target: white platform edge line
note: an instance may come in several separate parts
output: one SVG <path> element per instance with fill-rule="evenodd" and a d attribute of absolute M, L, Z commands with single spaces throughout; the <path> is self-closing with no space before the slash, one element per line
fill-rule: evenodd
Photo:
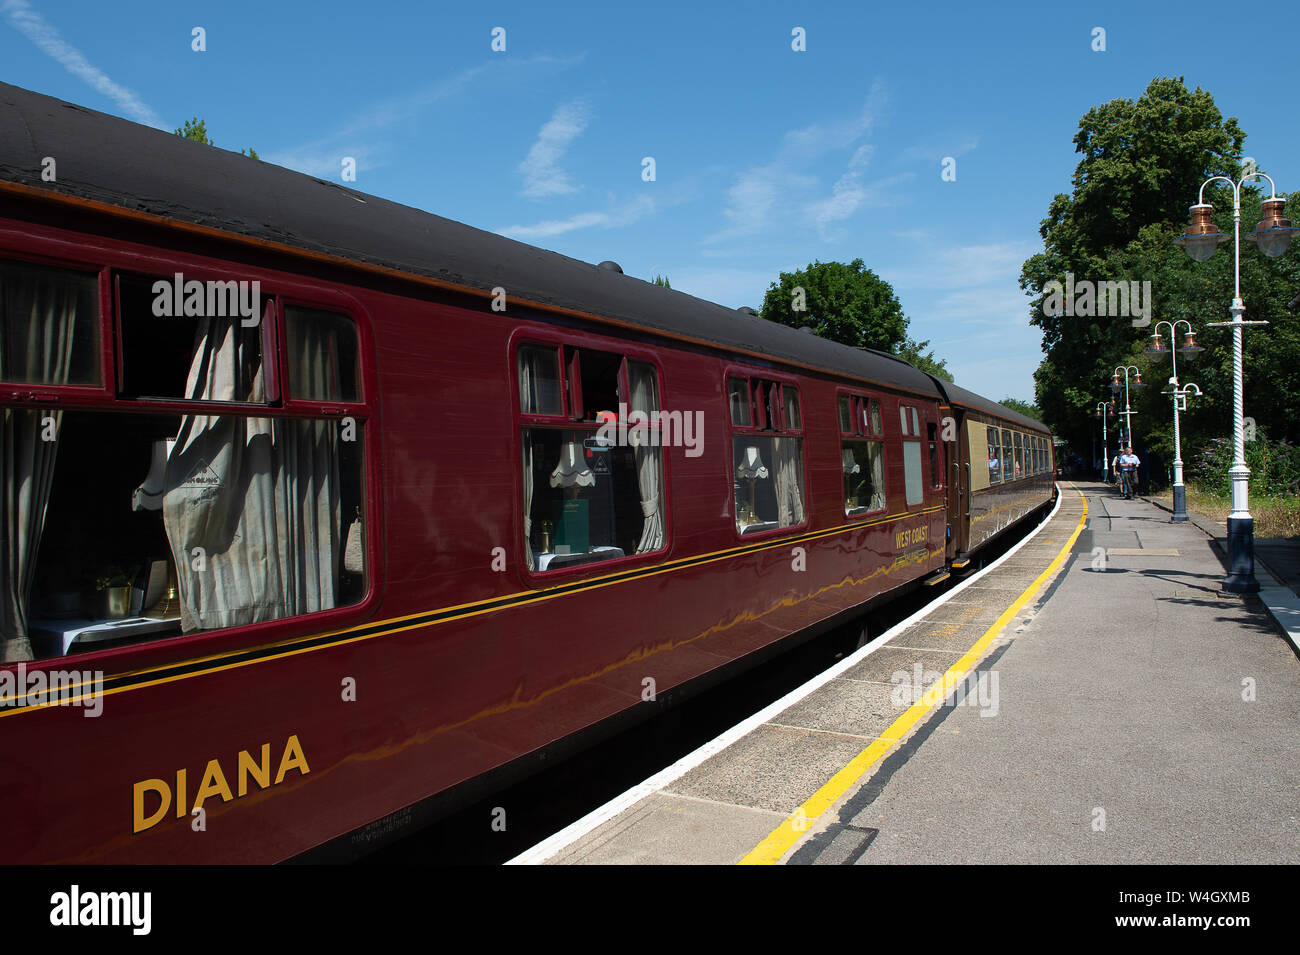
<path fill-rule="evenodd" d="M 1057 501 L 1051 512 L 1020 542 L 991 564 L 964 580 L 934 602 L 927 605 L 820 674 L 700 747 L 551 836 L 503 864 L 508 865 L 534 865 L 543 863 L 580 838 L 728 747 L 756 728 L 807 696 L 864 659 L 873 652 L 1001 565 L 1036 537 L 1058 513 L 1062 500 L 1059 483 Z"/>

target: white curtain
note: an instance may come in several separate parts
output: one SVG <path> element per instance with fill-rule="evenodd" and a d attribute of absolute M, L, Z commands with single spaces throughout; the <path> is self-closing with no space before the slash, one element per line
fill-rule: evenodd
<path fill-rule="evenodd" d="M 525 563 L 529 570 L 533 570 L 535 566 L 531 542 L 531 511 L 534 491 L 533 454 L 530 433 L 525 429 L 522 440 L 523 450 L 522 466 L 523 470 L 523 507 L 524 547 Z"/>
<path fill-rule="evenodd" d="M 175 560 L 182 605 L 182 626 L 185 632 L 246 624 L 335 607 L 342 549 L 337 421 L 246 417 L 239 415 L 193 415 L 184 417 L 166 467 L 163 519 Z M 256 329 L 241 329 L 238 318 L 200 319 L 186 396 L 208 401 L 265 400 Z M 305 392 L 339 380 L 336 344 L 317 339 L 333 335 L 328 329 L 307 327 L 301 334 L 306 347 L 291 360 L 291 369 L 316 381 Z"/>
<path fill-rule="evenodd" d="M 870 506 L 873 511 L 884 507 L 886 502 L 885 497 L 882 444 L 878 442 L 872 442 L 868 444 L 871 464 L 872 497 Z"/>
<path fill-rule="evenodd" d="M 523 413 L 542 413 L 545 409 L 541 389 L 548 377 L 546 353 L 534 348 L 521 348 L 518 354 L 521 409 Z M 524 498 L 523 517 L 525 565 L 531 570 L 535 568 L 531 542 L 531 512 L 534 490 L 533 451 L 529 432 L 525 430 L 523 434 L 523 478 Z M 549 367 L 553 369 L 555 365 L 554 352 L 550 351 Z"/>
<path fill-rule="evenodd" d="M 662 447 L 643 444 L 634 448 L 641 505 L 644 520 L 642 533 L 635 553 L 653 552 L 663 547 L 665 542 L 665 529 L 661 504 L 662 470 Z M 645 413 L 648 421 L 654 421 L 659 408 L 656 371 L 652 366 L 629 362 L 628 369 L 631 393 L 630 410 Z M 643 433 L 649 440 L 649 430 Z"/>
<path fill-rule="evenodd" d="M 800 448 L 800 439 L 792 438 L 772 438 L 773 447 L 775 486 L 778 510 L 778 524 L 782 527 L 795 525 L 804 522 L 804 505 L 800 482 L 801 463 Z"/>
<path fill-rule="evenodd" d="M 44 522 L 53 480 L 62 411 L 4 409 L 0 416 L 0 662 L 32 659 L 29 637 L 29 605 Z M 76 284 L 48 270 L 7 269 L 0 284 L 0 367 L 6 380 L 54 385 L 68 383 L 76 339 L 80 292 Z M 83 325 L 94 316 L 82 315 Z M 52 419 L 47 429 L 44 418 Z"/>

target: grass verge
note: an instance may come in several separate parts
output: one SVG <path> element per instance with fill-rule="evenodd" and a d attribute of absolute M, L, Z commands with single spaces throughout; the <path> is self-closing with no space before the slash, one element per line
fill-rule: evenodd
<path fill-rule="evenodd" d="M 1254 520 L 1254 535 L 1261 538 L 1279 538 L 1300 536 L 1300 498 L 1285 496 L 1257 496 L 1252 494 L 1249 501 L 1249 511 Z M 1190 483 L 1186 488 L 1186 505 L 1188 510 L 1224 524 L 1231 510 L 1230 497 L 1200 492 Z M 1165 505 L 1172 507 L 1172 488 L 1151 496 Z"/>

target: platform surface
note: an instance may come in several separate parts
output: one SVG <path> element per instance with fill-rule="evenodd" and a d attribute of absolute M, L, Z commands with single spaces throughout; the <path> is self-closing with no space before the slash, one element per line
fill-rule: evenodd
<path fill-rule="evenodd" d="M 791 705 L 769 713 L 685 771 L 668 771 L 518 861 L 570 864 L 1181 863 L 1294 863 L 1300 860 L 1300 815 L 1295 792 L 1300 773 L 1300 660 L 1262 603 L 1218 596 L 1223 567 L 1209 534 L 1194 523 L 1171 524 L 1166 513 L 1143 500 L 1121 500 L 1103 485 L 1063 482 L 1060 508 L 1032 539 L 989 572 Z M 946 701 L 932 688 L 953 665 L 964 677 Z"/>

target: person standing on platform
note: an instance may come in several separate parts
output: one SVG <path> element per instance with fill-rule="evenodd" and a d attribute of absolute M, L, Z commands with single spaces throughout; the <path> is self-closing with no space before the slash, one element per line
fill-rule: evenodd
<path fill-rule="evenodd" d="M 1123 454 L 1119 456 L 1118 461 L 1121 476 L 1124 495 L 1124 499 L 1131 499 L 1136 493 L 1138 469 L 1141 461 L 1133 452 L 1131 447 L 1126 447 Z"/>

